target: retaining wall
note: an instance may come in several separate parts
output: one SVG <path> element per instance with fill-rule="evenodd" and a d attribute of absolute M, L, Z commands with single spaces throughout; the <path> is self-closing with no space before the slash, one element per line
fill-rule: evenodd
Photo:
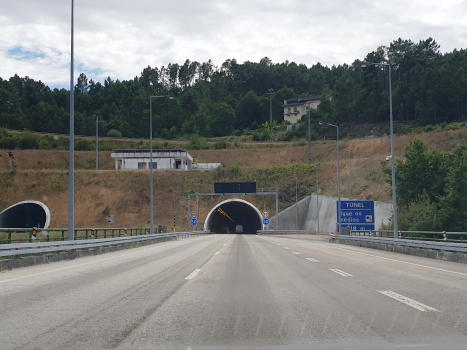
<path fill-rule="evenodd" d="M 336 207 L 337 198 L 324 196 L 319 195 L 317 204 L 317 195 L 310 195 L 299 201 L 296 208 L 295 204 L 287 208 L 279 213 L 279 229 L 286 230 L 306 230 L 312 232 L 318 231 L 321 232 L 335 232 L 337 219 Z M 375 229 L 378 230 L 383 224 L 388 224 L 392 214 L 392 204 L 380 202 L 375 202 Z M 276 228 L 275 216 L 270 219 L 270 227 Z M 298 208 L 298 228 L 295 227 L 296 213 Z M 318 228 L 318 204 L 319 206 L 319 231 Z M 340 197 L 342 201 L 348 199 Z"/>

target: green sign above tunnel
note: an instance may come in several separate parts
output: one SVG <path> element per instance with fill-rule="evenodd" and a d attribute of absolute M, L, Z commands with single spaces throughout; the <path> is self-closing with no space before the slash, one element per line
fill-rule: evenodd
<path fill-rule="evenodd" d="M 215 193 L 224 194 L 233 194 L 233 193 L 237 194 L 256 193 L 256 182 L 231 182 L 227 183 L 214 183 L 214 191 Z"/>

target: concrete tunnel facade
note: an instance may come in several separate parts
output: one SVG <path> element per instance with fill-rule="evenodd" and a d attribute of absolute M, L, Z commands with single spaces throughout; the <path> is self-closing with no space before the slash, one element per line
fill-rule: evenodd
<path fill-rule="evenodd" d="M 0 213 L 0 228 L 31 228 L 35 227 L 40 228 L 48 228 L 50 224 L 51 214 L 49 208 L 44 203 L 37 201 L 30 200 L 28 201 L 23 201 L 15 204 L 9 207 Z"/>
<path fill-rule="evenodd" d="M 257 230 L 263 230 L 262 218 L 262 214 L 254 205 L 247 201 L 240 199 L 228 199 L 214 206 L 207 216 L 204 225 L 204 230 L 205 230 L 217 233 L 235 233 L 237 225 L 243 225 L 243 234 L 256 234 Z M 220 212 L 219 208 L 228 215 L 228 217 Z"/>

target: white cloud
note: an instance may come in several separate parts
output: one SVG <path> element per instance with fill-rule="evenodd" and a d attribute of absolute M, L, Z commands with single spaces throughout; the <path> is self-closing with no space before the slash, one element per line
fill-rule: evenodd
<path fill-rule="evenodd" d="M 109 75 L 113 79 L 131 79 L 140 73 L 144 67 L 166 65 L 170 62 L 182 63 L 187 59 L 203 62 L 212 59 L 219 67 L 226 58 L 235 58 L 239 61 L 257 61 L 266 56 L 275 62 L 292 61 L 310 66 L 318 62 L 328 65 L 350 63 L 383 45 L 387 45 L 399 37 L 416 41 L 432 36 L 440 44 L 443 52 L 466 47 L 467 39 L 467 4 L 459 0 L 430 1 L 424 0 L 395 0 L 391 2 L 363 0 L 333 0 L 323 1 L 291 0 L 285 2 L 255 1 L 176 0 L 168 2 L 108 0 L 93 1 L 75 0 L 75 63 L 86 71 L 89 78 L 102 81 Z M 69 77 L 70 27 L 70 1 L 54 0 L 26 0 L 16 1 L 0 0 L 2 11 L 0 18 L 0 76 L 5 79 L 13 75 L 28 76 L 54 86 L 68 86 Z M 7 52 L 19 46 L 25 51 L 44 54 L 44 58 L 16 59 Z"/>

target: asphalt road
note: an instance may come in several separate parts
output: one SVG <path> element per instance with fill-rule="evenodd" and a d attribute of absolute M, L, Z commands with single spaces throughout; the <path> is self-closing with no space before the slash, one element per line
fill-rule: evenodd
<path fill-rule="evenodd" d="M 103 255 L 8 271 L 0 272 L 0 349 L 106 349 L 121 348 L 142 349 L 149 348 L 166 349 L 177 348 L 263 346 L 279 345 L 289 349 L 292 345 L 309 349 L 331 346 L 341 349 L 393 348 L 402 345 L 437 344 L 441 350 L 449 344 L 464 346 L 467 342 L 467 265 L 356 247 L 328 243 L 326 237 L 312 236 L 291 236 L 210 235 L 178 241 L 161 243 Z"/>

